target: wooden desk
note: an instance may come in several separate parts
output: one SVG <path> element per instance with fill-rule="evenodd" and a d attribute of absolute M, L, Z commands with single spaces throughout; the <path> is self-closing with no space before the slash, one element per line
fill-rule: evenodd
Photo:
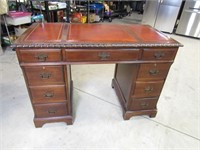
<path fill-rule="evenodd" d="M 101 24 L 73 24 L 50 23 L 46 24 L 34 24 L 12 45 L 16 50 L 20 65 L 23 71 L 29 94 L 35 115 L 34 122 L 36 127 L 41 127 L 43 124 L 53 122 L 65 122 L 71 125 L 73 121 L 72 110 L 72 92 L 73 86 L 71 78 L 71 73 L 70 64 L 104 64 L 115 63 L 116 65 L 114 77 L 112 81 L 112 85 L 116 92 L 122 107 L 124 119 L 128 119 L 133 116 L 138 115 L 147 115 L 155 118 L 157 111 L 156 105 L 158 100 L 164 83 L 171 65 L 181 44 L 148 26 L 138 25 Z"/>

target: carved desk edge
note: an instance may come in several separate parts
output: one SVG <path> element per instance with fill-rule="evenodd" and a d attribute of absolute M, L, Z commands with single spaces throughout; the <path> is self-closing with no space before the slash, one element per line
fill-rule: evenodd
<path fill-rule="evenodd" d="M 182 47 L 183 45 L 179 43 L 164 43 L 166 44 L 160 43 L 155 43 L 149 44 L 151 43 L 144 44 L 146 43 L 137 44 L 139 43 L 135 44 L 119 43 L 114 44 L 104 43 L 70 43 L 61 43 L 55 42 L 57 43 L 33 43 L 19 44 L 15 44 L 15 43 L 10 46 L 13 48 L 133 48 L 156 47 Z"/>

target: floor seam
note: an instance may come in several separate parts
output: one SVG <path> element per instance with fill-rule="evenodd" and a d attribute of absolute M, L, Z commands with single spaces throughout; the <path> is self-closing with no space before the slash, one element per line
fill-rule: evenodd
<path fill-rule="evenodd" d="M 94 97 L 100 100 L 115 106 L 119 108 L 121 108 L 121 106 L 119 106 L 113 103 L 107 101 L 101 98 L 90 93 L 84 91 L 75 87 L 73 88 L 75 89 L 89 95 Z"/>
<path fill-rule="evenodd" d="M 158 124 L 162 126 L 177 132 L 183 134 L 196 140 L 200 141 L 200 139 L 191 135 L 188 134 L 176 129 L 166 125 L 157 121 L 151 119 L 144 116 L 140 116 L 142 117 L 153 122 Z M 75 87 L 73 88 L 79 91 L 94 97 L 98 99 L 114 106 L 118 106 L 116 107 L 121 108 L 121 106 L 119 106 L 113 103 L 107 101 L 101 98 L 90 93 L 84 91 L 78 88 Z"/>
<path fill-rule="evenodd" d="M 193 136 L 181 131 L 176 129 L 176 128 L 171 127 L 159 122 L 151 119 L 144 116 L 142 117 L 145 118 L 160 125 L 172 130 L 173 130 L 179 133 L 183 134 L 192 138 L 196 140 L 200 141 L 200 139 L 196 137 Z"/>

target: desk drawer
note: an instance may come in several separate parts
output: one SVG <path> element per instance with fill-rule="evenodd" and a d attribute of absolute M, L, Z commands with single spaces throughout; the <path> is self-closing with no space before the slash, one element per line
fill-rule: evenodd
<path fill-rule="evenodd" d="M 158 99 L 133 99 L 131 102 L 131 103 L 128 109 L 129 110 L 135 111 L 140 110 L 144 110 L 155 109 L 157 104 Z"/>
<path fill-rule="evenodd" d="M 145 60 L 174 60 L 177 50 L 176 48 L 167 48 L 169 49 L 165 48 L 167 49 L 144 49 L 142 56 L 142 59 Z"/>
<path fill-rule="evenodd" d="M 104 50 L 94 49 L 89 50 L 91 49 L 86 50 L 82 49 L 70 49 L 65 51 L 65 57 L 66 61 L 74 62 L 78 62 L 83 61 L 81 62 L 94 61 L 130 61 L 139 59 L 140 53 L 139 49 L 129 49 L 131 50 L 123 49 L 120 50 L 118 49 L 115 50 L 111 49 Z"/>
<path fill-rule="evenodd" d="M 67 103 L 53 103 L 49 104 L 36 104 L 34 105 L 35 113 L 35 114 L 37 118 L 46 117 L 52 117 L 63 116 L 68 114 L 67 105 Z"/>
<path fill-rule="evenodd" d="M 66 100 L 66 96 L 65 87 L 64 85 L 52 85 L 50 86 L 37 86 L 29 87 L 30 89 L 32 99 L 33 103 L 38 103 L 55 102 L 62 102 Z"/>
<path fill-rule="evenodd" d="M 165 81 L 159 81 L 143 82 L 137 81 L 135 86 L 135 90 L 133 92 L 133 97 L 135 98 L 150 97 L 157 97 L 159 96 L 163 86 L 164 82 Z"/>
<path fill-rule="evenodd" d="M 137 80 L 146 80 L 144 79 L 150 80 L 154 79 L 158 80 L 162 80 L 165 79 L 168 73 L 169 69 L 171 65 L 171 63 L 157 63 L 153 64 L 140 64 L 139 74 L 138 75 Z"/>
<path fill-rule="evenodd" d="M 29 85 L 43 85 L 60 84 L 64 84 L 64 83 L 63 66 L 39 66 L 35 67 L 24 67 L 24 71 L 28 80 L 29 81 L 27 81 Z"/>
<path fill-rule="evenodd" d="M 61 58 L 61 49 L 30 49 L 32 50 L 26 49 L 21 49 L 20 51 L 19 49 L 20 57 L 20 62 L 52 62 L 59 61 L 63 60 Z"/>

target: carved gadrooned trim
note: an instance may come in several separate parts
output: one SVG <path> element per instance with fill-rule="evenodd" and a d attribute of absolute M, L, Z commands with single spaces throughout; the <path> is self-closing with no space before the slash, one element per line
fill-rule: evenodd
<path fill-rule="evenodd" d="M 139 47 L 179 47 L 183 46 L 182 44 L 178 43 L 173 43 L 175 44 L 169 43 L 171 44 L 167 43 L 164 44 L 160 43 L 146 44 L 142 43 L 140 44 L 136 44 L 118 43 L 114 44 L 102 43 L 80 43 L 76 44 L 72 43 L 47 43 L 43 44 L 37 43 L 33 43 L 29 44 L 12 44 L 11 47 L 16 48 L 116 48 L 114 47 L 118 48 Z"/>

